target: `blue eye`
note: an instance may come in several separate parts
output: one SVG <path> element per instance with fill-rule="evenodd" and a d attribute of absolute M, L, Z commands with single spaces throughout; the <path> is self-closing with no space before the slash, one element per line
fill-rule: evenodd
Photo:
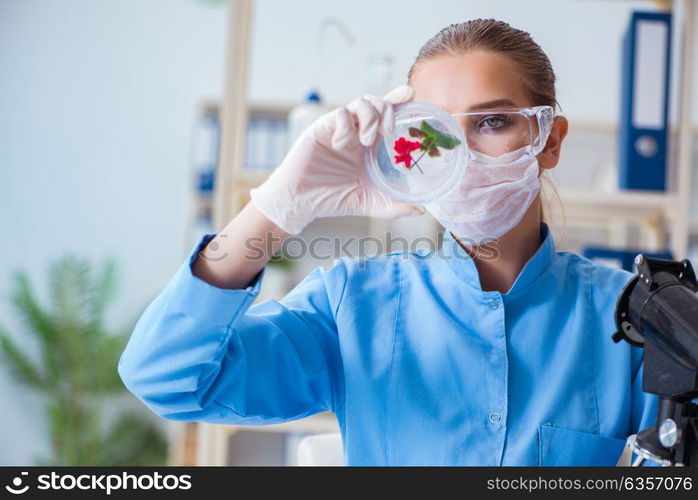
<path fill-rule="evenodd" d="M 505 115 L 489 115 L 479 120 L 477 124 L 478 132 L 484 132 L 499 129 L 504 127 L 508 125 L 509 121 Z"/>

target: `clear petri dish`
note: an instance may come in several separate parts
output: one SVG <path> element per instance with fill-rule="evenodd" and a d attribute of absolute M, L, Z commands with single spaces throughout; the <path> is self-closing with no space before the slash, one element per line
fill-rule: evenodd
<path fill-rule="evenodd" d="M 415 204 L 424 204 L 444 196 L 459 184 L 466 167 L 467 151 L 466 141 L 461 128 L 449 114 L 437 106 L 425 102 L 414 101 L 395 105 L 395 127 L 393 133 L 388 135 L 379 134 L 374 144 L 366 150 L 365 164 L 371 180 L 381 191 L 395 200 Z"/>

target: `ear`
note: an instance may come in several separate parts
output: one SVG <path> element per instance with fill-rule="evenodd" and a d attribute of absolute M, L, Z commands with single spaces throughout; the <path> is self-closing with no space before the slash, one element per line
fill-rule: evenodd
<path fill-rule="evenodd" d="M 554 120 L 552 127 L 545 146 L 538 156 L 538 161 L 540 168 L 547 169 L 555 167 L 558 163 L 560 155 L 562 143 L 568 132 L 568 120 L 563 116 L 557 116 Z"/>

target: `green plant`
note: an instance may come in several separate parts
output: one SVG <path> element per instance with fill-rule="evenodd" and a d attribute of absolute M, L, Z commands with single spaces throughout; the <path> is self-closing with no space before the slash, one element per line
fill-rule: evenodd
<path fill-rule="evenodd" d="M 92 270 L 88 260 L 68 255 L 51 264 L 48 288 L 50 302 L 48 308 L 40 304 L 25 273 L 17 273 L 14 278 L 12 301 L 26 328 L 38 345 L 38 360 L 28 354 L 0 328 L 0 352 L 7 361 L 6 365 L 19 382 L 38 392 L 44 399 L 50 425 L 52 457 L 41 461 L 53 465 L 157 465 L 165 462 L 167 444 L 162 432 L 144 412 L 123 409 L 106 423 L 104 418 L 106 407 L 119 407 L 118 400 L 127 393 L 117 373 L 118 360 L 128 338 L 128 333 L 111 334 L 105 326 L 105 313 L 116 293 L 116 269 L 113 261 L 108 261 L 96 272 Z"/>
<path fill-rule="evenodd" d="M 412 127 L 407 128 L 410 136 L 419 139 L 416 141 L 409 141 L 404 137 L 400 137 L 395 141 L 393 146 L 397 155 L 394 155 L 395 163 L 404 163 L 406 169 L 410 170 L 415 166 L 422 174 L 424 173 L 419 166 L 419 162 L 426 153 L 431 157 L 437 157 L 441 156 L 439 148 L 450 150 L 455 148 L 460 144 L 460 140 L 451 135 L 440 131 L 430 125 L 426 120 L 421 120 L 420 128 Z M 418 158 L 414 159 L 411 152 L 418 150 L 423 152 Z"/>
<path fill-rule="evenodd" d="M 286 256 L 283 252 L 279 251 L 271 257 L 271 258 L 267 264 L 280 270 L 290 271 L 294 267 L 294 262 Z"/>

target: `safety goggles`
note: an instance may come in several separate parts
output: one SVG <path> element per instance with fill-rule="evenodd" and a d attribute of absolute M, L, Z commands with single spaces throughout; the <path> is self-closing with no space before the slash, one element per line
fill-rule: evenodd
<path fill-rule="evenodd" d="M 469 159 L 476 159 L 483 156 L 487 159 L 493 160 L 504 157 L 509 161 L 515 161 L 523 157 L 535 156 L 544 148 L 551 130 L 554 117 L 554 110 L 552 106 L 545 105 L 532 107 L 484 110 L 475 112 L 450 114 L 458 123 L 464 132 L 468 149 Z"/>
<path fill-rule="evenodd" d="M 418 101 L 411 101 L 395 106 L 395 128 L 389 133 L 380 135 L 380 139 L 366 149 L 366 168 L 373 183 L 387 195 L 394 199 L 410 203 L 424 204 L 444 196 L 458 185 L 471 165 L 504 166 L 527 159 L 532 159 L 543 150 L 551 130 L 554 117 L 553 106 L 480 110 L 476 112 L 450 114 L 442 108 L 430 103 Z"/>

